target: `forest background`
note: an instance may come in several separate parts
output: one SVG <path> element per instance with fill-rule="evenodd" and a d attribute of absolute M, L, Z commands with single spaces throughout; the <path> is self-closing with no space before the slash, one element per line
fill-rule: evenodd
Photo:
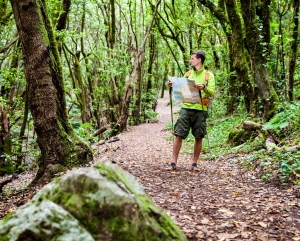
<path fill-rule="evenodd" d="M 32 170 L 38 170 L 33 183 L 48 181 L 57 174 L 73 167 L 87 164 L 92 160 L 93 152 L 90 146 L 102 140 L 108 140 L 125 130 L 127 125 L 135 125 L 147 121 L 154 121 L 158 119 L 155 107 L 157 99 L 165 95 L 167 75 L 182 76 L 189 68 L 189 58 L 192 50 L 203 49 L 208 57 L 204 66 L 215 74 L 217 90 L 210 112 L 209 127 L 210 146 L 206 143 L 204 147 L 204 157 L 210 159 L 231 152 L 249 153 L 238 161 L 249 168 L 256 168 L 260 177 L 266 180 L 275 179 L 282 183 L 289 181 L 300 184 L 300 159 L 299 144 L 300 108 L 299 99 L 300 95 L 299 64 L 298 59 L 299 1 L 247 0 L 220 0 L 216 1 L 202 0 L 177 0 L 103 1 L 40 0 L 32 1 L 0 0 L 0 11 L 0 172 L 1 176 Z M 185 151 L 192 149 L 192 138 L 188 136 Z M 247 128 L 244 121 L 251 121 L 251 127 Z M 172 130 L 171 122 L 166 128 Z"/>

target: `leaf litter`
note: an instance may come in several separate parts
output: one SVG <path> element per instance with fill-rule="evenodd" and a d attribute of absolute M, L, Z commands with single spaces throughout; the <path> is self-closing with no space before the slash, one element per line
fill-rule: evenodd
<path fill-rule="evenodd" d="M 237 154 L 222 156 L 215 160 L 211 161 L 200 160 L 200 172 L 194 172 L 190 171 L 191 154 L 180 153 L 176 172 L 171 172 L 164 170 L 172 157 L 172 140 L 170 136 L 170 132 L 165 130 L 165 125 L 171 121 L 168 96 L 158 100 L 157 111 L 161 119 L 156 123 L 144 123 L 138 126 L 129 127 L 127 131 L 119 135 L 120 141 L 114 142 L 100 146 L 94 146 L 96 153 L 94 162 L 100 162 L 109 161 L 118 165 L 136 177 L 155 204 L 165 211 L 185 234 L 188 240 L 227 240 L 278 240 L 300 240 L 300 200 L 294 186 L 280 186 L 270 183 L 265 183 L 229 160 L 235 159 Z M 3 188 L 5 196 L 0 196 L 0 218 L 15 210 L 33 197 L 40 187 L 29 190 L 24 187 L 34 178 L 35 172 L 26 172 Z"/>

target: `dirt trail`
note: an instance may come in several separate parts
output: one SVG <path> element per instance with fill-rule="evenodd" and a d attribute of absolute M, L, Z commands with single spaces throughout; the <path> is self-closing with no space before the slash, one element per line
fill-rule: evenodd
<path fill-rule="evenodd" d="M 181 153 L 178 162 L 178 169 L 175 173 L 165 171 L 166 163 L 170 161 L 172 150 L 172 141 L 166 141 L 171 132 L 165 131 L 165 125 L 171 121 L 170 114 L 169 99 L 166 97 L 158 101 L 157 111 L 160 116 L 159 123 L 147 123 L 132 127 L 120 135 L 120 141 L 112 143 L 108 146 L 101 146 L 100 152 L 95 161 L 113 161 L 135 176 L 144 187 L 155 203 L 169 214 L 174 221 L 183 231 L 190 240 L 300 240 L 300 210 L 299 187 L 279 187 L 264 183 L 236 165 L 236 155 L 226 156 L 213 161 L 200 161 L 201 172 L 196 173 L 189 171 L 191 155 Z"/>
<path fill-rule="evenodd" d="M 165 172 L 166 165 L 170 160 L 172 149 L 172 140 L 168 141 L 166 137 L 170 137 L 170 132 L 165 130 L 165 125 L 171 121 L 168 97 L 158 100 L 157 111 L 161 117 L 157 123 L 147 123 L 132 127 L 120 135 L 120 140 L 106 145 L 97 146 L 99 154 L 95 156 L 95 161 L 108 161 L 115 162 L 137 178 L 154 202 L 169 214 L 174 221 L 183 231 L 190 240 L 275 240 L 300 240 L 300 185 L 291 187 L 281 187 L 265 183 L 251 175 L 235 164 L 237 156 L 231 155 L 221 157 L 213 161 L 200 161 L 201 172 L 196 173 L 189 171 L 191 155 L 187 154 L 180 154 L 177 172 Z M 10 190 L 13 194 L 4 198 L 0 197 L 0 218 L 30 200 L 38 190 L 30 191 L 24 189 L 34 176 L 36 172 L 27 172 L 20 175 L 18 179 L 5 186 L 6 192 Z"/>

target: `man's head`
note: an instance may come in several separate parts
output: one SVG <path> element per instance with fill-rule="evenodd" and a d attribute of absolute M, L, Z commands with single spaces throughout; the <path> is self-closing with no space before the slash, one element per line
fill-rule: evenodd
<path fill-rule="evenodd" d="M 197 59 L 201 59 L 202 66 L 204 64 L 206 56 L 205 55 L 204 51 L 200 50 L 197 50 L 193 52 L 192 51 L 191 56 L 194 55 L 195 55 Z"/>

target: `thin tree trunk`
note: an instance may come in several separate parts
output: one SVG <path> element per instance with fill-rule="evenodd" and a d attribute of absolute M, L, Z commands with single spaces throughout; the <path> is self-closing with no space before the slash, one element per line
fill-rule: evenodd
<path fill-rule="evenodd" d="M 12 162 L 8 161 L 7 160 L 7 155 L 11 155 L 11 140 L 9 126 L 9 120 L 7 111 L 6 111 L 1 103 L 0 104 L 0 176 L 7 174 L 13 173 L 14 169 Z"/>
<path fill-rule="evenodd" d="M 56 30 L 60 31 L 66 28 L 66 26 L 67 20 L 71 5 L 71 0 L 63 0 L 62 3 L 62 10 L 57 21 L 56 26 Z M 58 44 L 58 50 L 60 54 L 62 49 L 62 44 L 59 39 L 60 38 L 56 38 Z"/>
<path fill-rule="evenodd" d="M 294 100 L 293 96 L 294 88 L 294 76 L 297 58 L 298 42 L 298 36 L 299 20 L 298 16 L 299 10 L 299 0 L 294 0 L 293 7 L 294 8 L 293 19 L 294 24 L 292 38 L 290 58 L 289 69 L 288 89 L 288 93 L 289 101 L 293 101 Z"/>
<path fill-rule="evenodd" d="M 18 148 L 17 149 L 17 155 L 16 168 L 18 171 L 18 168 L 22 165 L 23 157 L 24 156 L 22 151 L 23 141 L 24 136 L 28 119 L 29 109 L 28 105 L 28 101 L 27 92 L 25 91 L 23 99 L 25 103 L 24 110 L 23 119 L 20 131 L 19 137 L 20 143 Z"/>
<path fill-rule="evenodd" d="M 139 72 L 140 64 L 140 60 L 143 55 L 144 55 L 146 43 L 155 20 L 157 13 L 159 4 L 161 3 L 161 0 L 158 0 L 155 7 L 151 22 L 144 37 L 143 41 L 138 51 L 134 55 L 134 63 L 132 72 L 131 72 L 129 81 L 126 85 L 126 86 L 123 98 L 122 105 L 121 114 L 116 124 L 113 128 L 112 133 L 113 136 L 120 132 L 121 132 L 126 129 L 127 122 L 128 116 L 128 111 L 131 95 L 132 97 L 132 84 L 136 84 L 137 78 Z"/>

